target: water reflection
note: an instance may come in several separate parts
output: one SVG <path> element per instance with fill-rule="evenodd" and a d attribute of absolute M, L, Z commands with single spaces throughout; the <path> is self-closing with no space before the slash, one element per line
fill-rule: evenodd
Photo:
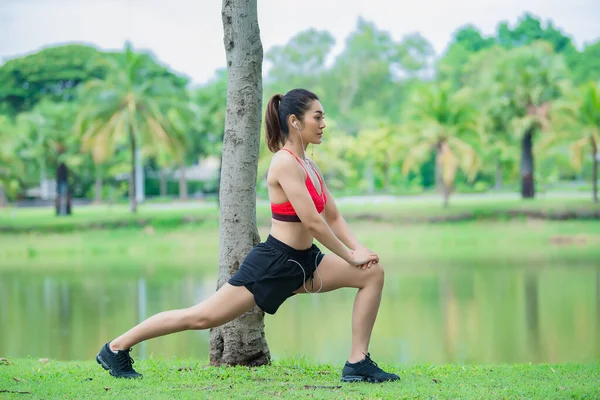
<path fill-rule="evenodd" d="M 416 271 L 389 271 L 380 313 L 373 335 L 372 352 L 383 362 L 397 363 L 430 362 L 435 363 L 574 362 L 596 361 L 600 356 L 600 269 L 592 267 L 563 268 L 557 267 L 520 269 L 503 266 L 481 268 L 423 267 Z M 216 275 L 184 274 L 176 275 L 164 272 L 126 277 L 83 273 L 34 274 L 17 272 L 0 274 L 0 357 L 46 357 L 65 360 L 92 358 L 103 343 L 151 315 L 164 310 L 185 307 L 198 302 L 214 291 Z M 355 290 L 348 289 L 324 294 L 294 296 L 282 307 L 276 316 L 266 316 L 266 333 L 273 357 L 306 357 L 321 362 L 341 362 L 346 358 L 350 345 L 350 320 Z M 143 343 L 135 349 L 135 357 L 192 357 L 204 360 L 208 358 L 209 332 L 185 332 Z"/>
<path fill-rule="evenodd" d="M 534 358 L 532 361 L 539 362 L 541 356 L 538 310 L 538 289 L 537 274 L 531 271 L 527 271 L 525 274 L 525 286 L 524 290 L 525 296 L 525 314 L 528 344 Z"/>

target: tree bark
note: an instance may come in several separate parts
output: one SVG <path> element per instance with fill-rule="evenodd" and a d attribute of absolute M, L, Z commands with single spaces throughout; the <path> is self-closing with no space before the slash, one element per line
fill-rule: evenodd
<path fill-rule="evenodd" d="M 183 163 L 180 167 L 179 191 L 181 200 L 187 200 L 188 198 L 188 193 L 187 182 L 185 174 L 185 166 Z"/>
<path fill-rule="evenodd" d="M 260 241 L 256 224 L 256 184 L 259 150 L 262 91 L 262 66 L 263 52 L 257 17 L 257 0 L 223 0 L 222 15 L 228 75 L 227 109 L 224 134 L 220 189 L 220 247 L 217 289 L 221 287 L 237 270 L 250 249 Z M 211 329 L 210 348 L 210 361 L 212 365 L 263 365 L 270 362 L 270 354 L 264 332 L 264 313 L 256 307 L 237 319 L 220 327 Z"/>
<path fill-rule="evenodd" d="M 56 216 L 65 216 L 71 214 L 71 203 L 70 190 L 68 182 L 68 168 L 65 163 L 60 163 L 56 171 L 56 196 L 55 200 Z"/>
<path fill-rule="evenodd" d="M 159 168 L 159 179 L 160 183 L 159 188 L 160 197 L 166 197 L 167 195 L 167 180 L 166 173 L 163 168 Z"/>
<path fill-rule="evenodd" d="M 435 177 L 435 188 L 438 193 L 443 193 L 444 189 L 443 188 L 443 179 L 442 172 L 443 174 L 442 158 L 442 144 L 438 143 L 436 146 L 435 171 L 434 169 Z"/>
<path fill-rule="evenodd" d="M 383 185 L 385 193 L 389 193 L 391 189 L 391 163 L 386 163 L 383 167 L 383 172 L 384 180 Z"/>
<path fill-rule="evenodd" d="M 593 161 L 592 176 L 592 184 L 593 198 L 594 202 L 598 202 L 597 184 L 598 178 L 598 152 L 597 145 L 594 139 L 595 138 L 591 138 L 592 152 Z"/>
<path fill-rule="evenodd" d="M 375 190 L 374 172 L 374 168 L 372 159 L 367 159 L 364 173 L 364 177 L 367 185 L 367 193 L 371 195 L 374 194 Z"/>
<path fill-rule="evenodd" d="M 103 182 L 102 176 L 101 174 L 100 167 L 98 166 L 96 167 L 95 188 L 95 198 L 94 202 L 97 204 L 100 204 L 102 200 Z"/>
<path fill-rule="evenodd" d="M 436 151 L 436 185 L 438 190 L 441 191 L 443 198 L 443 208 L 447 208 L 449 203 L 449 198 L 453 190 L 456 170 L 456 165 L 454 165 L 452 153 L 447 141 L 443 140 L 438 143 Z"/>
<path fill-rule="evenodd" d="M 7 196 L 4 184 L 1 181 L 0 183 L 0 207 L 4 207 L 7 206 L 8 202 Z"/>
<path fill-rule="evenodd" d="M 533 128 L 530 128 L 524 135 L 522 139 L 521 169 L 522 186 L 521 190 L 522 194 L 522 198 L 534 198 L 535 194 L 534 179 L 534 158 L 532 149 L 533 133 Z"/>
<path fill-rule="evenodd" d="M 443 184 L 443 208 L 447 208 L 449 204 L 449 199 L 452 189 L 452 188 L 445 184 Z"/>
<path fill-rule="evenodd" d="M 131 171 L 129 183 L 130 210 L 130 212 L 134 213 L 137 211 L 136 190 L 135 184 L 136 182 L 136 142 L 133 133 L 130 133 L 131 161 Z"/>
<path fill-rule="evenodd" d="M 502 177 L 502 168 L 500 160 L 497 160 L 496 165 L 495 185 L 495 189 L 499 190 L 500 189 L 501 189 L 503 184 Z"/>

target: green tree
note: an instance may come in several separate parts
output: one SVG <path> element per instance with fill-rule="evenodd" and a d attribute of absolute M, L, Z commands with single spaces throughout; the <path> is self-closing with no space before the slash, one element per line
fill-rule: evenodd
<path fill-rule="evenodd" d="M 521 176 L 521 191 L 524 198 L 534 197 L 535 192 L 534 179 L 534 137 L 543 132 L 549 132 L 548 112 L 552 103 L 561 96 L 562 88 L 568 77 L 568 72 L 563 56 L 556 54 L 549 43 L 541 41 L 527 46 L 509 49 L 494 47 L 486 50 L 473 57 L 463 70 L 463 81 L 473 89 L 473 99 L 482 109 L 486 118 L 487 144 L 493 146 L 486 148 L 496 153 L 497 163 L 508 162 L 513 158 L 506 151 L 510 148 L 519 146 L 521 150 L 520 172 Z"/>
<path fill-rule="evenodd" d="M 490 95 L 503 99 L 507 111 L 503 114 L 505 119 L 510 119 L 514 136 L 521 144 L 521 193 L 524 198 L 531 198 L 535 196 L 534 173 L 534 156 L 533 151 L 534 137 L 549 127 L 548 113 L 551 103 L 561 96 L 562 87 L 569 73 L 562 57 L 556 54 L 546 42 L 539 42 L 531 45 L 510 50 L 497 60 Z"/>
<path fill-rule="evenodd" d="M 575 52 L 575 48 L 570 37 L 565 35 L 553 25 L 551 21 L 547 22 L 546 27 L 542 26 L 542 20 L 529 13 L 525 13 L 519 20 L 517 25 L 512 30 L 508 23 L 504 22 L 498 25 L 497 39 L 497 43 L 502 46 L 508 48 L 527 46 L 541 40 L 548 42 L 556 53 L 562 53 L 571 54 Z"/>
<path fill-rule="evenodd" d="M 265 55 L 265 59 L 270 65 L 265 84 L 269 86 L 272 91 L 285 93 L 292 88 L 301 87 L 317 92 L 322 88 L 322 77 L 326 70 L 326 61 L 335 43 L 333 36 L 327 31 L 321 31 L 311 28 L 295 35 L 284 45 L 273 46 Z"/>
<path fill-rule="evenodd" d="M 443 57 L 437 63 L 437 80 L 444 82 L 449 82 L 456 90 L 464 85 L 463 79 L 463 69 L 473 54 L 489 48 L 494 45 L 494 38 L 484 38 L 478 29 L 471 25 L 468 25 L 458 30 L 455 34 L 452 41 Z"/>
<path fill-rule="evenodd" d="M 598 202 L 597 186 L 598 176 L 598 163 L 600 156 L 599 148 L 600 142 L 600 87 L 598 83 L 590 82 L 577 90 L 573 90 L 563 99 L 557 102 L 552 109 L 553 130 L 558 134 L 550 139 L 557 144 L 564 141 L 571 142 L 571 162 L 575 169 L 581 171 L 584 159 L 584 149 L 588 149 L 592 162 L 592 194 L 594 202 Z"/>
<path fill-rule="evenodd" d="M 586 83 L 590 81 L 600 81 L 600 39 L 594 43 L 585 45 L 583 50 L 572 57 L 569 63 L 572 71 L 573 79 L 574 83 L 578 85 L 579 84 Z"/>
<path fill-rule="evenodd" d="M 14 196 L 18 191 L 20 187 L 20 178 L 23 174 L 24 168 L 23 162 L 21 158 L 18 154 L 18 140 L 19 132 L 15 123 L 6 116 L 0 114 L 0 207 L 7 206 L 8 196 L 10 195 Z"/>
<path fill-rule="evenodd" d="M 35 105 L 32 110 L 19 114 L 17 118 L 19 154 L 28 162 L 26 172 L 22 178 L 26 185 L 42 183 L 55 174 L 59 166 L 64 163 L 70 169 L 79 167 L 83 160 L 79 150 L 80 145 L 78 137 L 71 135 L 76 116 L 76 105 L 71 102 L 64 102 L 58 103 L 45 99 Z"/>
<path fill-rule="evenodd" d="M 472 102 L 478 106 L 482 116 L 482 158 L 487 161 L 483 166 L 483 170 L 495 176 L 495 185 L 497 189 L 501 188 L 506 170 L 513 170 L 518 163 L 517 156 L 518 143 L 512 132 L 512 122 L 515 117 L 514 111 L 510 106 L 510 99 L 502 94 L 504 82 L 496 80 L 497 65 L 502 58 L 506 56 L 507 50 L 498 46 L 494 46 L 471 56 L 467 64 L 462 67 L 461 82 L 472 89 Z"/>
<path fill-rule="evenodd" d="M 379 181 L 384 191 L 389 192 L 392 187 L 392 175 L 395 167 L 406 157 L 408 150 L 408 143 L 405 136 L 401 135 L 405 130 L 403 126 L 398 126 L 382 123 L 379 127 L 375 128 L 361 130 L 357 136 L 355 142 L 355 148 L 349 151 L 355 155 L 354 159 L 363 165 L 364 171 L 363 178 L 369 193 L 373 193 L 376 186 L 375 180 Z"/>
<path fill-rule="evenodd" d="M 187 150 L 187 157 L 195 158 L 194 160 L 210 155 L 222 157 L 222 152 L 225 122 L 227 86 L 227 81 L 228 77 L 227 70 L 219 69 L 212 80 L 202 87 L 191 92 L 191 102 L 195 106 L 197 111 L 195 114 L 196 118 L 190 132 Z M 221 174 L 219 168 L 217 187 L 220 185 L 220 180 Z M 219 165 L 222 166 L 222 159 Z"/>
<path fill-rule="evenodd" d="M 386 117 L 392 122 L 398 122 L 399 116 L 397 111 L 406 99 L 405 85 L 410 83 L 420 74 L 426 72 L 430 66 L 433 53 L 431 46 L 425 39 L 418 35 L 411 35 L 404 38 L 399 42 L 395 42 L 388 32 L 381 30 L 372 22 L 359 18 L 355 30 L 348 36 L 343 52 L 336 57 L 333 65 L 325 75 L 325 92 L 328 99 L 326 112 L 335 118 L 341 130 L 356 135 L 360 129 L 377 127 L 381 117 Z"/>
<path fill-rule="evenodd" d="M 110 157 L 119 146 L 129 146 L 131 167 L 129 181 L 130 211 L 135 212 L 137 208 L 135 181 L 135 164 L 136 152 L 138 148 L 163 146 L 167 151 L 176 152 L 183 144 L 183 139 L 171 126 L 166 115 L 167 111 L 177 103 L 176 99 L 182 94 L 167 77 L 153 74 L 155 63 L 149 55 L 136 53 L 132 49 L 128 43 L 121 57 L 106 60 L 108 71 L 105 80 L 93 80 L 84 85 L 80 94 L 82 105 L 75 131 L 82 135 L 82 142 L 84 150 L 93 152 L 95 160 L 99 163 Z"/>
<path fill-rule="evenodd" d="M 436 153 L 435 168 L 436 185 L 443 194 L 443 206 L 447 207 L 458 167 L 466 173 L 469 180 L 473 180 L 482 163 L 476 151 L 480 143 L 479 115 L 470 102 L 470 92 L 466 90 L 453 93 L 448 84 L 436 86 L 432 85 L 426 86 L 414 94 L 408 106 L 406 133 L 409 150 L 402 167 L 405 175 L 427 161 L 432 151 Z"/>
<path fill-rule="evenodd" d="M 70 101 L 75 98 L 77 86 L 92 79 L 100 79 L 105 76 L 106 70 L 101 61 L 101 53 L 93 47 L 78 45 L 67 45 L 65 46 L 49 47 L 34 54 L 10 60 L 0 67 L 0 112 L 6 112 L 13 115 L 30 110 L 39 102 L 44 99 L 56 102 Z"/>

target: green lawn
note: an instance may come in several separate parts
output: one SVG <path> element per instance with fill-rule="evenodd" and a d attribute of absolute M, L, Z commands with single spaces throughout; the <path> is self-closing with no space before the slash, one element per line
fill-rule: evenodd
<path fill-rule="evenodd" d="M 351 221 L 351 227 L 361 241 L 378 253 L 388 269 L 423 267 L 441 262 L 445 265 L 477 265 L 483 268 L 505 264 L 522 266 L 550 265 L 558 263 L 565 265 L 595 265 L 600 258 L 600 224 L 596 221 L 516 221 L 472 221 L 437 224 L 400 224 L 369 221 Z M 136 273 L 149 270 L 171 274 L 192 271 L 215 272 L 218 260 L 218 223 L 214 221 L 201 226 L 191 225 L 168 229 L 162 227 L 128 228 L 105 230 L 85 230 L 66 233 L 43 233 L 37 232 L 16 234 L 0 233 L 0 270 L 71 270 L 77 268 L 86 273 L 113 271 Z M 268 233 L 268 226 L 261 226 L 260 233 L 263 241 Z"/>
<path fill-rule="evenodd" d="M 599 218 L 600 206 L 585 198 L 541 196 L 532 200 L 522 200 L 517 197 L 500 197 L 492 195 L 470 196 L 457 196 L 451 200 L 450 208 L 442 209 L 439 198 L 431 197 L 405 197 L 392 200 L 381 200 L 365 198 L 356 203 L 340 202 L 340 208 L 347 219 L 352 220 L 374 219 L 401 223 L 425 221 L 437 218 L 461 218 L 474 220 L 487 219 L 509 219 L 513 213 L 519 215 L 526 212 L 555 213 L 575 212 L 587 219 L 594 217 Z M 210 201 L 196 201 L 181 205 L 149 204 L 141 205 L 136 215 L 128 212 L 128 206 L 123 204 L 74 207 L 73 216 L 57 218 L 52 208 L 8 208 L 0 209 L 0 231 L 21 231 L 25 230 L 44 231 L 66 231 L 105 227 L 124 227 L 134 225 L 151 225 L 155 227 L 174 227 L 186 224 L 208 224 L 218 222 L 219 212 L 216 202 Z M 259 224 L 269 224 L 270 218 L 268 203 L 260 202 L 257 207 L 257 219 Z"/>
<path fill-rule="evenodd" d="M 203 362 L 191 360 L 149 360 L 136 363 L 135 367 L 145 375 L 143 379 L 134 381 L 113 378 L 93 361 L 71 362 L 50 361 L 45 363 L 29 359 L 9 359 L 0 363 L 0 397 L 11 392 L 6 398 L 62 398 L 85 399 L 108 398 L 131 399 L 211 398 L 220 399 L 314 398 L 325 399 L 413 399 L 417 398 L 508 399 L 597 399 L 600 395 L 600 364 L 534 365 L 417 365 L 402 367 L 382 366 L 401 376 L 401 381 L 381 384 L 354 383 L 345 385 L 339 381 L 341 366 L 318 365 L 305 360 L 280 360 L 269 366 L 255 368 L 237 367 L 209 367 Z"/>

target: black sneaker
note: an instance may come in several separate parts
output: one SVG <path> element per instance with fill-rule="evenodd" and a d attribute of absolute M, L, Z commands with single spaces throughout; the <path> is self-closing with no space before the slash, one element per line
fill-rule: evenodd
<path fill-rule="evenodd" d="M 355 363 L 351 363 L 347 362 L 343 368 L 341 382 L 367 382 L 376 383 L 399 380 L 400 379 L 398 375 L 385 372 L 370 358 L 370 353 L 367 353 L 365 359 Z"/>
<path fill-rule="evenodd" d="M 115 354 L 109 347 L 109 343 L 106 343 L 102 348 L 96 357 L 96 360 L 104 369 L 109 371 L 112 376 L 119 378 L 139 378 L 143 377 L 132 368 L 134 361 L 129 354 L 132 349 L 124 350 L 120 350 Z"/>

